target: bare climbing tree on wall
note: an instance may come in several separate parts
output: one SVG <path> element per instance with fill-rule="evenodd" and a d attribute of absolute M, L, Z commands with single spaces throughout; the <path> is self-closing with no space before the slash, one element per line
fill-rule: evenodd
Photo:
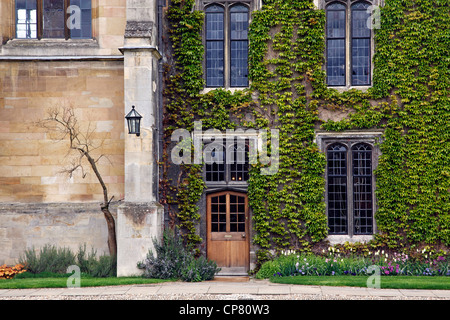
<path fill-rule="evenodd" d="M 39 126 L 46 129 L 50 132 L 55 134 L 55 139 L 62 140 L 68 140 L 69 144 L 68 154 L 76 154 L 71 160 L 70 165 L 62 171 L 72 177 L 75 171 L 80 170 L 83 178 L 87 176 L 86 165 L 92 170 L 103 190 L 103 201 L 100 206 L 107 223 L 108 233 L 108 247 L 111 256 L 116 256 L 117 252 L 117 246 L 114 216 L 110 213 L 110 204 L 113 198 L 108 196 L 108 190 L 97 165 L 100 159 L 106 156 L 102 154 L 97 156 L 94 151 L 98 149 L 102 144 L 95 145 L 93 135 L 94 131 L 88 125 L 86 129 L 82 130 L 72 106 L 68 107 L 54 108 L 48 109 L 48 117 L 38 122 Z"/>

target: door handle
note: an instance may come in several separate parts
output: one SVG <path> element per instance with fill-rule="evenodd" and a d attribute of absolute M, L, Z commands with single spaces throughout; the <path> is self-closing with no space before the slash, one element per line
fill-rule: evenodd
<path fill-rule="evenodd" d="M 243 238 L 247 237 L 246 236 L 246 234 L 244 233 L 240 236 Z"/>

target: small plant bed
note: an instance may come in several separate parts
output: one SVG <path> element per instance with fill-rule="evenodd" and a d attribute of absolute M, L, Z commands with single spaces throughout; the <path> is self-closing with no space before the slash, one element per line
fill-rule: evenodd
<path fill-rule="evenodd" d="M 450 290 L 450 277 L 442 276 L 436 276 L 432 277 L 428 276 L 383 276 L 380 280 L 380 289 L 416 289 L 439 290 Z M 346 275 L 344 276 L 300 276 L 278 277 L 271 277 L 270 281 L 274 283 L 301 285 L 326 286 L 340 286 L 363 287 L 367 287 L 368 276 L 350 276 Z"/>
<path fill-rule="evenodd" d="M 165 230 L 163 235 L 162 244 L 154 239 L 153 243 L 155 252 L 149 251 L 146 260 L 137 263 L 138 268 L 143 270 L 143 276 L 147 278 L 168 279 L 178 279 L 187 282 L 198 282 L 202 281 L 213 280 L 215 276 L 220 270 L 215 262 L 207 259 L 203 256 L 195 257 L 195 249 L 184 245 L 181 237 L 176 235 L 173 230 Z"/>
<path fill-rule="evenodd" d="M 450 289 L 450 264 L 447 252 L 429 252 L 425 250 L 406 253 L 389 252 L 382 250 L 368 251 L 363 256 L 341 251 L 331 246 L 326 253 L 324 250 L 321 254 L 297 254 L 291 251 L 284 251 L 277 257 L 264 263 L 256 274 L 257 279 L 269 279 L 273 282 L 280 283 L 320 285 L 353 286 L 367 286 L 368 276 L 380 276 L 381 288 L 405 288 L 428 289 Z"/>

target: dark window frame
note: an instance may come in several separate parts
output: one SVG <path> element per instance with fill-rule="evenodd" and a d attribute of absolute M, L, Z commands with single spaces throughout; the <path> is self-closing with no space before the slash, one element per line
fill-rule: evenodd
<path fill-rule="evenodd" d="M 223 148 L 224 161 L 223 164 L 223 173 L 224 179 L 217 181 L 212 180 L 208 180 L 208 175 L 211 171 L 209 171 L 208 166 L 216 168 L 221 165 L 217 163 L 209 164 L 205 163 L 203 171 L 203 178 L 205 182 L 208 186 L 220 187 L 229 186 L 234 186 L 238 187 L 243 186 L 247 186 L 248 182 L 250 168 L 249 157 L 249 138 L 243 139 L 244 143 L 237 141 L 241 139 L 235 139 L 233 143 L 227 146 L 225 142 L 222 146 Z M 243 145 L 245 148 L 245 156 L 244 163 L 240 163 L 236 161 L 237 154 L 235 149 L 240 147 Z M 238 180 L 238 175 L 234 176 L 237 179 L 233 179 L 233 173 L 236 173 L 241 171 L 242 175 L 242 180 Z M 227 153 L 232 156 L 233 156 L 233 163 L 227 162 Z M 242 166 L 241 170 L 238 169 L 237 166 Z M 227 148 L 232 149 L 227 152 Z M 212 171 L 213 172 L 216 172 L 216 170 Z M 208 146 L 206 144 L 206 149 Z M 245 168 L 247 169 L 245 172 Z"/>
<path fill-rule="evenodd" d="M 248 64 L 248 46 L 249 48 L 248 32 L 250 17 L 250 8 L 242 3 L 236 3 L 229 6 L 228 10 L 229 16 L 228 30 L 229 34 L 229 75 L 229 87 L 248 87 L 249 83 L 248 78 L 249 71 Z M 246 83 L 243 85 L 237 84 L 233 84 L 234 80 L 235 82 L 237 78 L 233 78 L 233 69 L 232 71 L 233 63 L 233 53 L 232 51 L 233 43 L 244 43 L 246 48 L 247 48 L 246 53 L 247 57 L 246 68 L 246 75 L 244 76 L 246 79 Z M 247 13 L 247 34 L 245 39 L 233 39 L 232 34 L 232 29 L 233 25 L 232 16 L 235 13 Z M 240 7 L 245 7 L 245 11 L 231 11 L 235 8 Z"/>
<path fill-rule="evenodd" d="M 365 11 L 368 9 L 366 8 L 363 10 L 355 7 L 360 4 L 370 6 L 370 3 L 363 1 L 358 1 L 351 4 L 350 9 L 350 41 L 349 45 L 350 49 L 350 80 L 351 86 L 371 86 L 371 78 L 372 56 L 371 52 L 372 48 L 372 39 L 373 35 L 372 30 L 369 29 L 369 36 L 364 37 L 360 36 L 355 36 L 353 30 L 353 26 L 356 20 L 353 15 L 355 11 Z M 368 82 L 364 83 L 357 84 L 353 76 L 354 63 L 353 48 L 354 50 L 353 40 L 368 40 L 368 57 L 367 55 L 369 72 L 368 77 Z"/>
<path fill-rule="evenodd" d="M 208 87 L 223 87 L 225 83 L 225 58 L 226 36 L 226 12 L 225 8 L 221 5 L 215 3 L 210 5 L 205 8 L 205 38 L 204 36 L 205 42 L 205 74 L 206 82 Z M 222 43 L 222 59 L 221 63 L 222 71 L 222 76 L 221 83 L 216 85 L 208 84 L 208 69 L 207 67 L 209 62 L 208 55 L 208 44 L 213 42 L 216 43 Z M 212 8 L 216 7 L 223 9 L 220 13 L 223 17 L 222 18 L 222 39 L 208 39 L 208 32 L 207 28 L 209 15 L 214 14 L 219 14 L 215 12 L 208 12 L 208 8 Z"/>
<path fill-rule="evenodd" d="M 325 27 L 325 36 L 326 40 L 325 57 L 326 62 L 324 66 L 327 75 L 325 80 L 328 87 L 368 87 L 372 85 L 373 68 L 372 55 L 373 55 L 374 37 L 373 31 L 369 29 L 370 33 L 370 37 L 364 37 L 364 39 L 368 39 L 369 46 L 368 60 L 368 66 L 369 74 L 367 83 L 356 83 L 353 78 L 353 39 L 361 39 L 353 36 L 353 12 L 362 9 L 353 9 L 353 7 L 359 4 L 362 4 L 370 6 L 375 1 L 361 0 L 357 1 L 343 0 L 337 0 L 333 1 L 329 1 L 321 7 L 325 9 L 326 18 L 330 6 L 334 4 L 339 4 L 345 6 L 345 15 L 346 19 L 345 28 L 345 37 L 344 41 L 345 47 L 345 69 L 344 84 L 330 84 L 328 80 L 328 39 L 329 41 L 327 26 L 327 21 Z"/>
<path fill-rule="evenodd" d="M 328 32 L 328 20 L 327 18 L 326 27 L 326 64 L 327 78 L 326 76 L 327 85 L 331 87 L 336 86 L 346 86 L 347 82 L 347 58 L 346 60 L 347 52 L 347 29 L 348 19 L 347 14 L 348 10 L 346 5 L 340 2 L 333 2 L 327 5 L 326 13 L 326 17 L 328 17 L 328 12 L 333 11 L 344 11 L 344 15 L 345 19 L 344 24 L 344 37 L 334 37 L 330 38 Z M 332 41 L 340 41 L 338 40 L 344 41 L 344 74 L 343 76 L 344 80 L 344 84 L 338 84 L 334 85 L 329 83 L 328 76 L 328 68 L 329 54 L 328 56 L 329 42 Z M 341 5 L 344 8 L 339 10 L 333 9 L 327 9 L 331 6 L 337 4 Z"/>
<path fill-rule="evenodd" d="M 92 39 L 93 35 L 92 15 L 93 13 L 91 0 L 82 0 L 80 1 L 90 1 L 90 9 L 91 18 L 89 24 L 81 24 L 89 27 L 89 37 L 77 36 L 71 36 L 71 30 L 67 27 L 67 22 L 71 15 L 71 14 L 66 12 L 71 4 L 71 0 L 60 0 L 62 3 L 64 8 L 63 11 L 63 20 L 62 22 L 64 30 L 64 36 L 60 37 L 44 37 L 45 30 L 44 21 L 45 17 L 44 6 L 46 0 L 34 0 L 36 9 L 36 37 L 18 37 L 18 33 L 17 26 L 19 25 L 18 18 L 18 1 L 15 1 L 14 5 L 15 21 L 15 38 L 21 40 L 30 40 L 35 39 L 39 40 L 44 39 L 63 39 L 67 40 L 72 39 Z M 80 0 L 78 0 L 75 2 L 79 2 Z M 83 15 L 82 11 L 80 15 Z"/>
<path fill-rule="evenodd" d="M 247 71 L 246 73 L 247 81 L 245 86 L 239 85 L 232 85 L 231 75 L 232 77 L 231 68 L 231 29 L 231 9 L 232 7 L 241 5 L 247 8 L 248 16 L 248 23 L 247 27 L 249 26 L 250 22 L 252 4 L 252 0 L 230 1 L 232 0 L 215 1 L 211 1 L 202 1 L 200 9 L 205 11 L 205 26 L 203 32 L 203 39 L 205 47 L 204 60 L 203 64 L 204 70 L 205 88 L 242 88 L 250 86 L 248 78 L 249 73 L 248 64 L 248 45 L 249 41 L 247 36 L 246 43 L 247 41 Z M 206 38 L 207 30 L 206 21 L 207 17 L 206 8 L 215 5 L 223 7 L 225 11 L 224 15 L 225 33 L 223 51 L 223 85 L 218 85 L 208 84 L 207 69 L 207 42 Z"/>
<path fill-rule="evenodd" d="M 375 194 L 376 182 L 374 172 L 378 164 L 379 149 L 377 145 L 380 138 L 375 136 L 364 138 L 358 137 L 357 133 L 355 137 L 337 138 L 327 137 L 323 137 L 319 143 L 326 156 L 326 162 L 325 179 L 326 183 L 325 196 L 327 221 L 329 221 L 330 204 L 329 203 L 329 187 L 330 177 L 328 172 L 329 168 L 328 161 L 328 149 L 334 145 L 343 145 L 346 149 L 346 194 L 347 228 L 346 232 L 329 232 L 329 235 L 347 236 L 351 237 L 356 236 L 368 236 L 375 234 L 377 230 L 375 217 L 376 207 L 376 199 Z M 371 224 L 372 228 L 371 232 L 355 232 L 355 211 L 354 194 L 355 190 L 353 183 L 353 157 L 352 153 L 354 146 L 361 145 L 361 144 L 370 146 L 371 150 L 371 174 L 370 178 L 371 186 Z"/>
<path fill-rule="evenodd" d="M 349 214 L 348 165 L 349 160 L 348 157 L 348 147 L 341 143 L 337 142 L 327 146 L 327 200 L 327 205 L 328 227 L 330 231 L 329 234 L 348 234 L 350 216 Z M 343 189 L 339 193 L 338 188 Z M 333 167 L 329 165 L 333 163 Z"/>

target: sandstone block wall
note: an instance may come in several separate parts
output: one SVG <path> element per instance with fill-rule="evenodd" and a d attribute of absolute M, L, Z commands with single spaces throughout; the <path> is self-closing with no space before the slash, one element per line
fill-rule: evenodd
<path fill-rule="evenodd" d="M 102 189 L 88 165 L 86 167 L 87 176 L 83 179 L 81 170 L 76 171 L 72 178 L 61 172 L 70 166 L 73 158 L 79 156 L 75 153 L 69 153 L 68 139 L 59 141 L 60 135 L 39 126 L 35 123 L 48 117 L 48 108 L 73 106 L 78 120 L 84 132 L 93 131 L 92 137 L 93 145 L 98 148 L 93 154 L 106 156 L 99 161 L 99 170 L 108 186 L 109 192 L 116 200 L 123 199 L 124 168 L 123 61 L 0 61 L 0 202 L 81 202 L 102 200 Z"/>
<path fill-rule="evenodd" d="M 123 45 L 126 20 L 126 0 L 91 0 L 92 8 L 92 39 L 73 40 L 57 39 L 44 39 L 40 40 L 32 39 L 15 39 L 15 0 L 2 0 L 0 3 L 0 33 L 2 40 L 0 43 L 0 55 L 7 56 L 36 56 L 87 55 L 101 55 L 105 56 L 112 55 L 122 56 L 118 49 Z"/>

